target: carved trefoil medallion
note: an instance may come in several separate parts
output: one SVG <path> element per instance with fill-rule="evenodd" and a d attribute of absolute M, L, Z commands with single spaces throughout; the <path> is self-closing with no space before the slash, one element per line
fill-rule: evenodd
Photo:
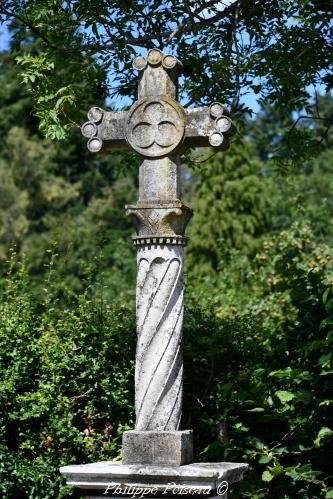
<path fill-rule="evenodd" d="M 171 153 L 176 147 L 182 143 L 185 131 L 185 116 L 183 108 L 171 97 L 163 96 L 157 97 L 145 98 L 134 104 L 134 106 L 130 109 L 126 129 L 126 137 L 129 144 L 136 151 L 143 156 L 153 158 L 162 157 Z"/>

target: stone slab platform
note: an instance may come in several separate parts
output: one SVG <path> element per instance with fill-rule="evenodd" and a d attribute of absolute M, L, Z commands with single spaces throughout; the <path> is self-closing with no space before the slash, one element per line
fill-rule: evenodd
<path fill-rule="evenodd" d="M 60 468 L 60 472 L 66 479 L 68 485 L 73 485 L 83 490 L 87 499 L 93 499 L 101 497 L 132 497 L 157 498 L 179 497 L 183 495 L 189 495 L 193 497 L 219 497 L 226 498 L 226 493 L 230 485 L 241 480 L 248 467 L 246 463 L 195 463 L 179 466 L 133 465 L 126 465 L 116 462 L 105 461 L 101 462 L 82 465 L 71 465 Z"/>

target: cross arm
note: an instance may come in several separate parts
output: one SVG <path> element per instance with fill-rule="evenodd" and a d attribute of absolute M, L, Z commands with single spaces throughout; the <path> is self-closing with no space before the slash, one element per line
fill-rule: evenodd
<path fill-rule="evenodd" d="M 235 134 L 236 130 L 235 126 L 229 116 L 229 113 L 222 104 L 215 102 L 208 107 L 189 109 L 183 110 L 185 119 L 183 126 L 185 125 L 183 144 L 186 147 L 205 147 L 212 146 L 224 150 L 229 147 L 229 138 Z M 128 111 L 121 111 L 117 112 L 109 111 L 105 111 L 98 107 L 92 107 L 88 113 L 88 121 L 83 124 L 81 128 L 82 135 L 89 139 L 87 145 L 88 149 L 92 152 L 106 151 L 112 149 L 129 149 L 131 142 L 127 136 L 128 132 Z"/>
<path fill-rule="evenodd" d="M 213 146 L 222 149 L 227 149 L 229 146 L 229 137 L 235 134 L 236 130 L 235 126 L 229 116 L 229 113 L 222 104 L 215 102 L 208 107 L 189 109 L 186 110 L 185 144 L 185 145 L 191 147 L 202 147 Z"/>
<path fill-rule="evenodd" d="M 105 111 L 98 107 L 92 107 L 88 113 L 88 121 L 82 125 L 81 130 L 83 136 L 89 139 L 87 145 L 88 149 L 93 152 L 105 151 L 111 149 L 128 149 L 129 147 L 126 140 L 125 131 L 127 116 L 127 112 L 125 111 L 114 112 L 110 111 Z"/>

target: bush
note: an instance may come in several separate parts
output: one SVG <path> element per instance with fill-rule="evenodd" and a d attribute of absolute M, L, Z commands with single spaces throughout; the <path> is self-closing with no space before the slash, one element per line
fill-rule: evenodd
<path fill-rule="evenodd" d="M 206 309 L 198 314 L 195 305 L 190 305 L 185 323 L 187 363 L 185 367 L 186 385 L 188 389 L 186 412 L 196 435 L 197 449 L 203 461 L 245 461 L 250 463 L 250 470 L 231 497 L 272 498 L 310 498 L 333 497 L 331 465 L 333 457 L 332 446 L 333 425 L 332 402 L 332 331 L 333 317 L 332 264 L 329 257 L 330 249 L 315 242 L 309 225 L 297 225 L 266 241 L 255 261 L 245 263 L 244 258 L 236 253 L 231 268 L 235 272 L 238 260 L 241 284 L 234 284 L 233 291 L 223 293 L 231 278 L 235 281 L 237 277 L 228 275 L 228 270 L 218 276 L 218 282 L 209 284 L 220 288 L 221 294 L 215 292 L 215 298 L 207 300 Z M 213 295 L 203 290 L 200 300 Z"/>
<path fill-rule="evenodd" d="M 132 309 L 119 304 L 107 304 L 97 297 L 93 300 L 89 299 L 89 288 L 73 302 L 71 308 L 64 308 L 54 298 L 52 287 L 45 288 L 45 299 L 39 302 L 35 301 L 29 287 L 29 280 L 22 265 L 18 265 L 18 269 L 13 269 L 6 280 L 5 290 L 0 308 L 0 373 L 1 377 L 0 408 L 1 447 L 0 452 L 0 487 L 2 498 L 32 498 L 37 499 L 70 497 L 75 495 L 65 484 L 58 471 L 59 466 L 71 463 L 83 463 L 103 459 L 119 458 L 122 431 L 133 426 L 132 381 L 135 338 L 135 322 Z"/>
<path fill-rule="evenodd" d="M 194 428 L 196 459 L 204 461 L 247 461 L 251 466 L 244 480 L 232 492 L 231 497 L 302 499 L 331 498 L 333 490 L 331 474 L 333 425 L 332 404 L 333 279 L 329 248 L 315 242 L 309 225 L 297 225 L 265 241 L 256 258 L 251 260 L 237 252 L 230 254 L 228 266 L 215 279 L 187 291 L 184 327 L 184 397 L 183 428 Z M 3 295 L 0 307 L 0 372 L 2 380 L 0 395 L 0 490 L 4 498 L 55 498 L 80 497 L 79 491 L 67 488 L 57 469 L 62 465 L 121 458 L 121 432 L 134 426 L 134 386 L 133 371 L 136 345 L 134 305 L 121 299 L 107 304 L 96 283 L 87 283 L 85 292 L 77 297 L 71 296 L 71 305 L 64 298 L 64 289 L 60 292 L 57 277 L 51 272 L 42 299 L 33 296 L 29 277 L 21 264 L 13 260 L 9 273 L 2 285 Z"/>

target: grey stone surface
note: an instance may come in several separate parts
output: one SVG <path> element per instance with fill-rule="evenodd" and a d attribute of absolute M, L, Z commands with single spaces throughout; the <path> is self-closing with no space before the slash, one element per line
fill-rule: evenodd
<path fill-rule="evenodd" d="M 181 431 L 141 431 L 135 430 L 124 432 L 122 444 L 123 464 L 145 464 L 160 465 L 179 466 L 193 462 L 193 436 L 191 430 Z"/>
<path fill-rule="evenodd" d="M 65 476 L 68 484 L 79 487 L 85 491 L 92 490 L 96 496 L 96 491 L 115 491 L 118 484 L 124 491 L 126 487 L 135 487 L 141 489 L 154 489 L 153 495 L 160 493 L 166 497 L 168 492 L 172 496 L 183 495 L 177 492 L 178 488 L 196 490 L 196 494 L 190 494 L 194 496 L 209 497 L 208 492 L 212 495 L 226 492 L 232 484 L 241 480 L 248 465 L 243 463 L 196 463 L 180 466 L 160 466 L 126 465 L 114 462 L 107 461 L 91 464 L 66 466 L 61 468 L 60 472 Z"/>
<path fill-rule="evenodd" d="M 145 96 L 133 105 L 129 112 L 127 121 L 126 136 L 129 145 L 142 156 L 150 158 L 159 158 L 168 155 L 177 148 L 183 139 L 185 131 L 185 111 L 175 100 L 165 94 L 161 94 L 156 96 L 149 95 L 149 97 Z"/>
<path fill-rule="evenodd" d="M 228 136 L 234 134 L 234 127 L 224 107 L 217 102 L 208 108 L 186 111 L 178 102 L 178 77 L 182 69 L 181 63 L 173 56 L 165 55 L 158 49 L 151 49 L 146 57 L 140 56 L 134 60 L 133 67 L 139 71 L 138 99 L 127 113 L 126 123 L 121 129 L 129 146 L 142 156 L 139 174 L 139 199 L 136 206 L 129 206 L 127 212 L 133 219 L 138 236 L 135 241 L 138 249 L 137 306 L 137 343 L 135 384 L 136 430 L 148 430 L 171 431 L 179 429 L 181 416 L 183 364 L 181 350 L 183 311 L 183 250 L 180 246 L 186 244 L 185 229 L 193 212 L 181 203 L 179 156 L 188 145 L 216 145 L 224 148 L 228 146 Z M 135 450 L 134 439 L 138 439 L 139 452 L 130 457 L 129 448 L 125 452 L 126 463 L 131 459 L 137 462 L 144 459 L 143 440 L 138 433 L 132 433 L 131 445 Z M 101 134 L 108 143 L 115 140 L 110 126 L 107 133 Z M 154 462 L 153 454 L 149 453 L 149 462 Z M 101 121 L 101 113 L 97 111 L 97 119 Z M 178 454 L 173 461 L 180 463 Z M 171 438 L 170 448 L 175 444 Z M 201 138 L 202 142 L 194 143 Z"/>
<path fill-rule="evenodd" d="M 133 65 L 139 72 L 138 99 L 141 99 L 148 95 L 154 96 L 167 95 L 176 100 L 178 96 L 178 77 L 182 71 L 182 64 L 174 56 L 164 55 L 159 49 L 151 49 L 147 55 L 145 66 L 141 70 L 136 64 L 137 59 L 135 59 Z M 172 58 L 173 62 L 172 66 L 165 63 L 168 58 Z"/>
<path fill-rule="evenodd" d="M 168 204 L 166 203 L 161 203 L 157 206 L 153 204 L 139 202 L 137 205 L 126 205 L 127 213 L 131 218 L 136 229 L 138 236 L 153 237 L 163 234 L 163 237 L 176 236 L 183 236 L 187 225 L 192 215 L 192 210 L 179 201 Z"/>
<path fill-rule="evenodd" d="M 181 414 L 183 363 L 181 349 L 183 314 L 183 260 L 184 250 L 180 245 L 158 245 L 152 246 L 145 246 L 138 248 L 137 259 L 138 270 L 137 279 L 137 339 L 135 383 L 136 430 L 151 430 L 170 431 L 179 429 Z"/>
<path fill-rule="evenodd" d="M 235 133 L 235 127 L 231 120 L 228 112 L 222 104 L 215 102 L 208 107 L 189 109 L 185 109 L 177 102 L 178 94 L 178 78 L 182 71 L 182 65 L 178 59 L 170 55 L 165 55 L 157 49 L 153 49 L 148 52 L 147 57 L 140 56 L 134 60 L 133 67 L 139 71 L 138 100 L 128 112 L 120 112 L 104 111 L 98 108 L 92 108 L 88 114 L 89 121 L 82 126 L 82 132 L 85 137 L 89 138 L 88 147 L 92 152 L 97 152 L 102 149 L 125 148 L 131 147 L 145 158 L 159 158 L 167 156 L 171 153 L 182 153 L 188 147 L 201 147 L 214 146 L 224 150 L 229 147 L 229 137 Z"/>
<path fill-rule="evenodd" d="M 161 158 L 144 158 L 141 163 L 139 170 L 139 203 L 153 203 L 156 205 L 175 202 L 179 202 L 181 196 L 180 179 L 180 165 L 179 158 L 174 156 L 169 156 Z"/>
<path fill-rule="evenodd" d="M 156 498 L 156 492 L 167 498 L 166 487 L 196 487 L 195 496 L 203 496 L 206 489 L 211 496 L 222 497 L 220 489 L 241 479 L 248 465 L 240 463 L 208 463 L 180 464 L 192 461 L 192 431 L 179 431 L 182 399 L 182 364 L 181 346 L 183 311 L 183 246 L 186 242 L 185 230 L 192 211 L 181 203 L 180 174 L 180 155 L 189 147 L 213 146 L 225 151 L 229 145 L 229 137 L 235 133 L 235 127 L 223 105 L 214 101 L 209 107 L 186 110 L 178 102 L 178 78 L 182 71 L 182 64 L 173 55 L 165 55 L 155 47 L 144 57 L 139 55 L 132 64 L 139 73 L 138 98 L 129 111 L 113 112 L 94 107 L 88 112 L 88 121 L 82 127 L 82 134 L 88 138 L 88 147 L 91 153 L 116 148 L 134 149 L 142 158 L 139 174 L 139 198 L 136 205 L 127 208 L 135 224 L 137 235 L 134 241 L 138 249 L 137 310 L 137 344 L 135 385 L 136 411 L 136 430 L 124 433 L 123 442 L 124 462 L 137 464 L 122 464 L 110 462 L 83 465 L 65 466 L 60 470 L 69 484 L 79 486 L 89 497 L 102 497 L 111 484 L 123 487 L 156 488 L 151 496 Z M 140 496 L 149 497 L 150 489 Z M 114 497 L 127 496 L 113 492 Z M 178 494 L 170 491 L 170 497 Z"/>

